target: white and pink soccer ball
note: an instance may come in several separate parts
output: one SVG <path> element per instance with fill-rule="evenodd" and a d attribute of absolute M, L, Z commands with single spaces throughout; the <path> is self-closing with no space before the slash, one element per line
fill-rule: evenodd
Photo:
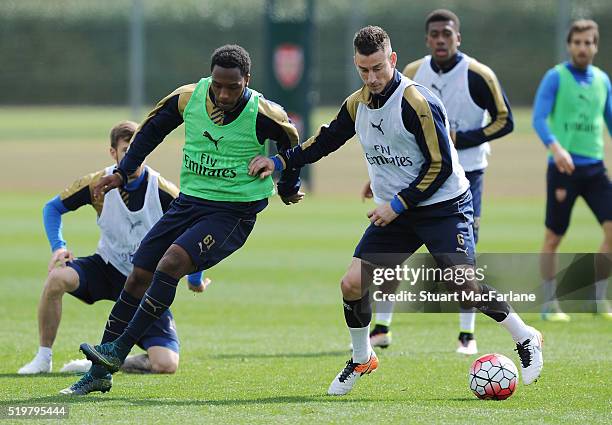
<path fill-rule="evenodd" d="M 508 358 L 500 354 L 494 353 L 492 354 L 485 354 L 474 361 L 470 369 L 469 376 L 469 385 L 471 390 L 478 398 L 483 399 L 504 400 L 511 396 L 516 389 L 519 380 L 518 371 L 514 363 Z"/>

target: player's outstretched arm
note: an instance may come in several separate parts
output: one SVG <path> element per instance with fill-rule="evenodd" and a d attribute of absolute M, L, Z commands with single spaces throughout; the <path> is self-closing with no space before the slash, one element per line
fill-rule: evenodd
<path fill-rule="evenodd" d="M 46 204 L 43 210 L 43 222 L 46 234 L 51 247 L 52 255 L 48 264 L 48 270 L 49 274 L 55 267 L 64 267 L 66 263 L 74 259 L 72 252 L 66 248 L 66 242 L 63 238 L 61 230 L 62 226 L 62 215 L 69 211 L 60 199 L 60 196 L 56 196 Z M 79 178 L 79 182 L 83 180 Z"/>

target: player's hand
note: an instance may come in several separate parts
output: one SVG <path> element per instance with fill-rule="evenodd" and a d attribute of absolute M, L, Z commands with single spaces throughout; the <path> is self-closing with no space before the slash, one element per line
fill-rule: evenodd
<path fill-rule="evenodd" d="M 95 200 L 103 198 L 106 193 L 111 190 L 118 187 L 122 186 L 123 182 L 121 175 L 117 173 L 114 173 L 109 175 L 102 177 L 98 183 L 94 187 L 93 192 L 93 196 Z"/>
<path fill-rule="evenodd" d="M 211 278 L 205 277 L 199 285 L 194 285 L 188 281 L 188 289 L 193 292 L 196 293 L 200 293 L 204 291 L 212 282 Z"/>
<path fill-rule="evenodd" d="M 305 194 L 304 192 L 298 191 L 298 192 L 292 195 L 288 196 L 280 196 L 284 204 L 287 205 L 295 204 L 299 202 L 304 198 Z"/>
<path fill-rule="evenodd" d="M 251 176 L 255 176 L 259 174 L 259 178 L 263 179 L 271 175 L 275 169 L 274 162 L 269 158 L 265 156 L 256 156 L 250 161 L 248 174 Z"/>
<path fill-rule="evenodd" d="M 371 182 L 372 181 L 368 180 L 361 190 L 361 199 L 364 203 L 366 199 L 370 199 L 373 198 L 373 193 L 371 187 Z"/>
<path fill-rule="evenodd" d="M 575 168 L 573 161 L 570 154 L 557 142 L 550 143 L 550 149 L 556 166 L 559 172 L 570 175 L 572 174 Z"/>
<path fill-rule="evenodd" d="M 389 202 L 378 207 L 374 210 L 367 213 L 368 217 L 372 223 L 376 226 L 383 227 L 390 223 L 398 217 L 398 214 L 394 212 Z"/>
<path fill-rule="evenodd" d="M 65 248 L 60 248 L 54 251 L 48 265 L 48 272 L 50 273 L 54 268 L 59 267 L 65 267 L 67 262 L 73 261 L 74 257 L 71 251 L 70 251 Z"/>

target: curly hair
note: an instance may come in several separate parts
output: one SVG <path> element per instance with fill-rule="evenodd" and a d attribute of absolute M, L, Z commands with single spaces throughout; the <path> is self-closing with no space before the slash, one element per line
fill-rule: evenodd
<path fill-rule="evenodd" d="M 251 61 L 249 53 L 241 46 L 233 44 L 234 45 L 225 45 L 218 48 L 214 51 L 211 57 L 211 72 L 215 65 L 225 68 L 239 68 L 241 75 L 244 77 L 250 73 Z"/>
<path fill-rule="evenodd" d="M 357 53 L 368 56 L 380 50 L 385 50 L 385 48 L 391 48 L 389 35 L 380 26 L 366 26 L 358 31 L 355 35 L 353 42 L 355 51 Z"/>
<path fill-rule="evenodd" d="M 451 11 L 447 9 L 438 9 L 431 12 L 427 17 L 425 23 L 425 28 L 426 34 L 428 31 L 428 27 L 431 22 L 443 22 L 452 21 L 458 33 L 460 29 L 460 21 L 457 15 Z"/>

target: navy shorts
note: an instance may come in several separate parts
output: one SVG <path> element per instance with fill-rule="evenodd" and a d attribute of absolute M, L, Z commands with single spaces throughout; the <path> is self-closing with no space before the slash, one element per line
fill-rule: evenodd
<path fill-rule="evenodd" d="M 257 214 L 267 206 L 267 199 L 250 202 L 224 202 L 204 200 L 181 193 L 172 203 L 169 209 L 145 236 L 133 257 L 132 263 L 136 266 L 154 273 L 159 262 L 168 248 L 173 244 L 177 244 L 187 251 L 198 271 L 207 270 L 243 246 L 254 226 Z"/>
<path fill-rule="evenodd" d="M 470 191 L 472 195 L 472 201 L 474 212 L 474 219 L 473 226 L 474 240 L 476 244 L 478 241 L 478 233 L 480 224 L 481 210 L 482 197 L 484 173 L 484 170 L 477 170 L 473 171 L 465 172 L 466 177 L 470 183 Z"/>
<path fill-rule="evenodd" d="M 475 248 L 472 225 L 473 221 L 473 211 L 471 194 L 469 190 L 462 195 L 454 199 L 430 205 L 407 210 L 385 227 L 370 225 L 366 230 L 355 250 L 354 257 L 360 258 L 379 265 L 392 266 L 398 264 L 398 254 L 402 262 L 424 244 L 435 259 L 439 267 L 448 267 L 456 265 L 475 264 Z M 389 264 L 385 259 L 392 260 Z"/>
<path fill-rule="evenodd" d="M 578 196 L 582 196 L 596 217 L 600 224 L 605 221 L 612 220 L 612 185 L 603 162 L 585 166 L 577 166 L 571 176 L 558 171 L 554 163 L 549 163 L 547 173 L 547 197 L 545 226 L 558 235 L 564 235 L 569 226 L 572 210 Z"/>
<path fill-rule="evenodd" d="M 92 304 L 100 300 L 116 301 L 125 284 L 126 277 L 113 266 L 102 259 L 100 255 L 96 254 L 91 256 L 78 258 L 66 264 L 75 270 L 79 276 L 79 287 L 70 294 L 88 304 Z M 138 341 L 138 345 L 145 350 L 152 346 L 160 346 L 168 348 L 178 353 L 179 349 L 179 341 L 172 314 L 168 309 L 162 317 L 153 324 L 142 338 Z"/>

